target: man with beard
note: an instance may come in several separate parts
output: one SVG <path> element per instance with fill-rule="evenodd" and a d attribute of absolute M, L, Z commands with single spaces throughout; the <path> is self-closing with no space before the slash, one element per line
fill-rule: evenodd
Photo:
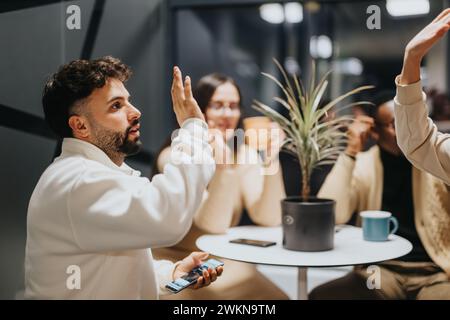
<path fill-rule="evenodd" d="M 93 61 L 75 60 L 63 66 L 46 83 L 42 99 L 46 121 L 63 140 L 62 153 L 43 173 L 29 201 L 27 224 L 27 239 L 25 265 L 26 298 L 87 299 L 156 299 L 159 292 L 164 292 L 167 283 L 181 276 L 199 264 L 207 257 L 207 253 L 196 252 L 177 263 L 153 260 L 150 248 L 173 245 L 181 239 L 190 228 L 193 215 L 199 206 L 203 192 L 214 172 L 214 164 L 211 149 L 206 140 L 208 127 L 198 106 L 192 96 L 190 80 L 187 76 L 183 84 L 181 71 L 175 67 L 172 94 L 174 110 L 182 131 L 172 142 L 172 163 L 166 166 L 164 172 L 150 181 L 124 163 L 125 157 L 138 152 L 141 146 L 140 135 L 140 112 L 130 103 L 130 96 L 124 85 L 131 74 L 129 68 L 116 58 L 104 57 Z M 223 271 L 221 267 L 205 271 L 192 288 L 197 288 L 210 284 Z"/>

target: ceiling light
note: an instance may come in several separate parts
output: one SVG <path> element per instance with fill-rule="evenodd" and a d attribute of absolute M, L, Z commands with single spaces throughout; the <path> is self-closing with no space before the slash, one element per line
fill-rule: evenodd
<path fill-rule="evenodd" d="M 269 3 L 271 4 L 267 4 L 261 5 L 259 9 L 261 18 L 266 21 L 273 24 L 279 24 L 284 22 L 284 9 L 282 5 L 281 4 L 273 3 Z"/>
<path fill-rule="evenodd" d="M 298 23 L 302 22 L 303 18 L 303 8 L 301 4 L 299 3 L 293 2 L 289 2 L 291 3 L 286 3 L 284 7 L 285 17 L 286 21 L 290 23 Z"/>
<path fill-rule="evenodd" d="M 324 35 L 319 35 L 321 36 L 312 36 L 310 40 L 310 53 L 313 58 L 321 58 L 326 59 L 331 57 L 333 48 L 332 49 L 332 44 L 331 40 L 328 36 Z"/>
<path fill-rule="evenodd" d="M 429 0 L 386 0 L 386 8 L 389 14 L 394 17 L 424 15 L 430 13 L 430 5 Z"/>

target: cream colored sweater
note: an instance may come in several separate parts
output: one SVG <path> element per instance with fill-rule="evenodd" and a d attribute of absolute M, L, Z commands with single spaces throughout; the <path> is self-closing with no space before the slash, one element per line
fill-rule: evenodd
<path fill-rule="evenodd" d="M 379 154 L 379 146 L 374 146 L 366 152 L 361 152 L 355 161 L 345 155 L 341 155 L 320 190 L 318 196 L 324 198 L 330 198 L 336 200 L 336 224 L 347 223 L 355 211 L 359 212 L 365 210 L 380 210 L 382 202 L 383 168 Z M 427 252 L 434 262 L 440 266 L 450 276 L 450 200 L 449 193 L 444 183 L 430 175 L 413 167 L 412 177 L 415 223 L 418 234 Z"/>
<path fill-rule="evenodd" d="M 397 94 L 395 98 L 395 113 L 398 143 L 400 147 L 406 156 L 416 167 L 428 172 L 450 185 L 450 134 L 444 134 L 439 132 L 433 122 L 428 116 L 428 111 L 426 103 L 426 96 L 422 89 L 421 80 L 411 85 L 398 85 L 398 76 L 396 79 L 397 90 Z"/>
<path fill-rule="evenodd" d="M 450 198 L 449 194 L 450 176 L 450 135 L 438 132 L 436 127 L 428 116 L 428 110 L 426 104 L 426 96 L 422 89 L 421 81 L 408 85 L 400 85 L 398 76 L 395 81 L 397 86 L 397 94 L 394 100 L 395 104 L 395 121 L 398 144 L 406 156 L 416 167 L 430 173 L 447 184 L 438 182 L 434 179 L 425 178 L 425 174 L 421 175 L 428 184 L 422 183 L 417 191 L 421 193 L 421 200 L 418 212 L 423 223 L 418 230 L 427 251 L 434 261 L 450 275 Z M 431 187 L 428 181 L 433 181 Z"/>
<path fill-rule="evenodd" d="M 194 217 L 194 223 L 190 231 L 184 239 L 176 246 L 178 249 L 195 250 L 195 239 L 203 233 L 212 233 L 216 234 L 225 233 L 227 229 L 238 224 L 244 208 L 248 211 L 249 216 L 255 224 L 263 226 L 273 226 L 281 224 L 281 206 L 280 202 L 285 196 L 281 166 L 275 175 L 261 175 L 261 166 L 257 164 L 238 164 L 229 169 L 217 169 L 203 196 L 203 202 Z M 257 155 L 256 151 L 243 144 L 239 150 L 239 155 L 248 159 L 254 159 Z M 170 148 L 165 148 L 159 157 L 157 164 L 160 171 L 167 163 L 170 153 Z"/>

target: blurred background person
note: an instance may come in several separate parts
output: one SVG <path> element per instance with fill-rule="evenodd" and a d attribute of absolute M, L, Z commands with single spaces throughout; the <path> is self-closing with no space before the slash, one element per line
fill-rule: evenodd
<path fill-rule="evenodd" d="M 436 89 L 431 89 L 427 94 L 431 101 L 431 107 L 432 111 L 431 114 L 431 118 L 436 121 L 446 121 L 450 120 L 450 102 L 447 94 Z"/>
<path fill-rule="evenodd" d="M 413 248 L 409 254 L 398 259 L 384 262 L 379 264 L 381 272 L 381 290 L 369 290 L 366 284 L 367 278 L 372 274 L 366 272 L 366 266 L 358 266 L 348 275 L 315 288 L 310 295 L 311 299 L 450 299 L 450 283 L 442 265 L 438 264 L 441 260 L 428 239 L 428 234 L 432 231 L 428 225 L 424 225 L 423 220 L 428 214 L 438 215 L 447 214 L 450 209 L 448 202 L 449 194 L 443 183 L 429 175 L 413 167 L 405 157 L 397 144 L 394 120 L 394 92 L 386 91 L 378 94 L 374 99 L 375 107 L 372 108 L 371 116 L 358 116 L 348 130 L 349 141 L 347 147 L 328 176 L 319 193 L 319 197 L 335 199 L 336 203 L 336 224 L 347 224 L 354 213 L 366 210 L 381 210 L 390 212 L 400 222 L 397 234 L 411 241 Z M 364 143 L 370 135 L 378 143 L 367 151 L 362 152 Z M 357 225 L 361 221 L 357 216 Z"/>
<path fill-rule="evenodd" d="M 430 118 L 433 120 L 440 132 L 450 133 L 450 101 L 446 93 L 433 88 L 433 89 L 427 91 L 427 98 L 429 105 L 431 108 Z"/>
<path fill-rule="evenodd" d="M 241 115 L 241 91 L 233 79 L 224 75 L 213 73 L 201 78 L 194 90 L 194 96 L 204 114 L 210 129 L 216 129 L 214 139 L 212 143 L 216 158 L 224 154 L 229 156 L 224 163 L 222 158 L 216 160 L 216 171 L 203 197 L 203 202 L 195 215 L 193 224 L 189 232 L 182 241 L 173 247 L 153 250 L 155 257 L 167 259 L 174 261 L 196 248 L 195 241 L 201 235 L 206 233 L 213 234 L 225 233 L 228 228 L 242 224 L 252 223 L 263 226 L 278 226 L 281 222 L 280 200 L 285 197 L 281 169 L 275 175 L 261 175 L 261 166 L 258 162 L 242 163 L 242 160 L 254 160 L 259 158 L 256 150 L 238 140 L 236 144 L 233 133 L 239 126 Z M 166 298 L 171 299 L 288 299 L 287 295 L 256 269 L 255 265 L 225 260 L 227 272 L 223 274 L 220 284 L 200 291 L 186 291 Z M 165 145 L 156 158 L 155 174 L 163 171 L 170 158 L 170 147 Z M 270 161 L 278 161 L 276 158 L 279 147 L 272 145 L 273 153 Z"/>

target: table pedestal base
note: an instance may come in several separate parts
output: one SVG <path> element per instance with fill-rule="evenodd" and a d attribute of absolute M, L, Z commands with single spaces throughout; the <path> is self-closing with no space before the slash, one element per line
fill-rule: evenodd
<path fill-rule="evenodd" d="M 307 278 L 307 268 L 305 267 L 298 267 L 298 279 L 297 298 L 299 300 L 308 300 Z"/>

